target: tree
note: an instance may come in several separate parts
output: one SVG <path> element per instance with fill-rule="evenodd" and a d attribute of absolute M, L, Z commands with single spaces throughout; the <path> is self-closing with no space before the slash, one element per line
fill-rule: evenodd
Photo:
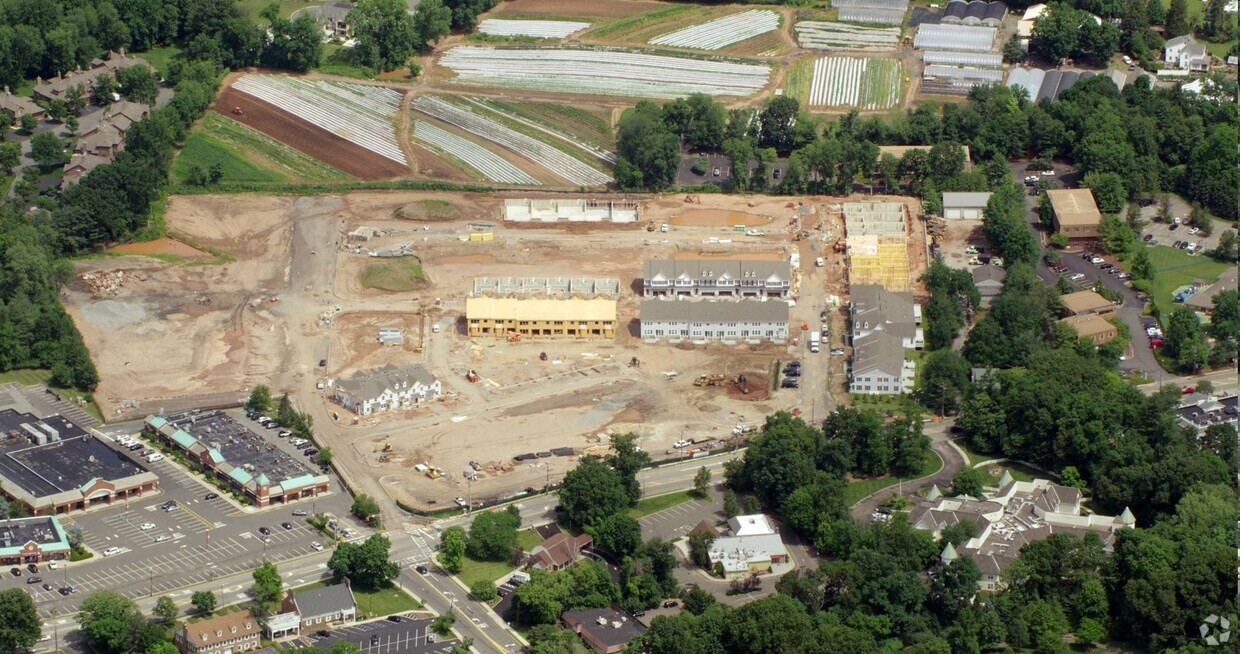
<path fill-rule="evenodd" d="M 462 567 L 467 546 L 467 541 L 465 529 L 456 525 L 445 530 L 441 536 L 439 561 L 447 571 L 454 574 L 459 573 Z"/>
<path fill-rule="evenodd" d="M 209 616 L 213 614 L 215 610 L 217 602 L 215 594 L 211 591 L 195 591 L 191 597 L 191 605 L 197 610 L 200 615 Z"/>
<path fill-rule="evenodd" d="M 150 105 L 154 104 L 158 95 L 157 80 L 156 76 L 146 66 L 130 66 L 125 68 L 121 68 L 115 71 L 121 94 L 132 101 Z"/>
<path fill-rule="evenodd" d="M 1221 261 L 1235 263 L 1238 259 L 1237 237 L 1234 230 L 1227 229 L 1220 235 L 1216 249 L 1212 253 L 1215 258 Z M 2 157 L 2 151 L 0 151 L 0 157 Z M 0 149 L 4 146 L 0 144 Z"/>
<path fill-rule="evenodd" d="M 50 130 L 36 134 L 31 140 L 31 157 L 39 165 L 46 168 L 63 164 L 67 159 L 65 143 Z"/>
<path fill-rule="evenodd" d="M 1175 361 L 1179 368 L 1194 372 L 1204 366 L 1209 355 L 1209 348 L 1199 320 L 1193 309 L 1180 305 L 1173 310 L 1168 321 L 1164 343 L 1163 353 Z"/>
<path fill-rule="evenodd" d="M 276 604 L 283 598 L 283 585 L 282 578 L 275 564 L 270 562 L 265 562 L 252 573 L 254 582 L 252 592 L 257 603 L 263 607 Z"/>
<path fill-rule="evenodd" d="M 477 581 L 470 586 L 470 594 L 477 600 L 486 603 L 493 601 L 499 596 L 494 582 L 486 579 L 482 579 Z"/>
<path fill-rule="evenodd" d="M 119 86 L 116 80 L 112 75 L 106 73 L 102 73 L 96 76 L 93 90 L 91 96 L 93 102 L 100 105 L 106 105 L 113 102 L 113 94 L 119 93 Z"/>
<path fill-rule="evenodd" d="M 423 44 L 422 48 L 426 48 L 451 32 L 453 13 L 452 9 L 445 7 L 442 0 L 429 0 L 425 2 L 420 2 L 414 15 L 414 29 Z"/>
<path fill-rule="evenodd" d="M 353 515 L 365 521 L 369 524 L 380 516 L 380 508 L 377 502 L 373 498 L 368 495 L 363 493 L 355 497 L 350 510 Z"/>
<path fill-rule="evenodd" d="M 736 494 L 733 490 L 729 489 L 724 491 L 721 513 L 725 520 L 737 516 L 739 511 Z"/>
<path fill-rule="evenodd" d="M 1026 58 L 1027 54 L 1019 38 L 1010 38 L 1004 45 L 1002 50 L 1003 60 L 1005 63 L 1014 64 L 1022 62 Z"/>
<path fill-rule="evenodd" d="M 949 349 L 931 351 L 920 372 L 921 377 L 917 393 L 922 402 L 926 406 L 939 411 L 940 415 L 948 415 L 958 408 L 969 383 L 971 367 L 966 359 L 958 353 Z"/>
<path fill-rule="evenodd" d="M 260 55 L 265 66 L 301 72 L 305 72 L 317 67 L 322 56 L 323 48 L 321 33 L 314 19 L 309 15 L 304 13 L 292 20 L 280 18 L 277 11 L 265 17 L 270 21 L 268 42 Z"/>
<path fill-rule="evenodd" d="M 611 453 L 603 460 L 616 471 L 627 488 L 630 505 L 634 505 L 641 499 L 642 493 L 641 486 L 636 477 L 641 468 L 649 464 L 650 458 L 648 454 L 637 446 L 637 435 L 632 433 L 611 436 Z"/>
<path fill-rule="evenodd" d="M 642 101 L 621 116 L 616 129 L 618 158 L 616 172 L 617 183 L 624 189 L 637 190 L 660 190 L 672 184 L 680 161 L 680 146 L 678 136 L 664 123 L 660 107 L 650 102 Z"/>
<path fill-rule="evenodd" d="M 991 482 L 990 477 L 983 468 L 966 467 L 960 471 L 953 477 L 952 488 L 952 494 L 956 496 L 965 495 L 976 498 L 981 498 L 984 492 L 984 487 Z"/>
<path fill-rule="evenodd" d="M 1141 280 L 1152 280 L 1154 272 L 1153 265 L 1147 248 L 1142 247 L 1137 249 L 1131 262 L 1131 270 L 1134 277 Z"/>
<path fill-rule="evenodd" d="M 566 474 L 560 490 L 560 497 L 565 517 L 570 524 L 586 526 L 599 524 L 609 516 L 625 511 L 631 505 L 631 494 L 618 472 L 603 462 L 592 457 L 584 457 L 575 468 Z"/>
<path fill-rule="evenodd" d="M 594 542 L 597 547 L 611 554 L 618 560 L 634 555 L 642 544 L 641 525 L 625 512 L 621 511 L 606 518 L 593 529 Z"/>
<path fill-rule="evenodd" d="M 341 543 L 334 552 L 328 563 L 328 567 L 337 581 L 347 578 L 353 583 L 365 588 L 374 589 L 384 588 L 399 575 L 400 570 L 398 565 L 390 561 L 391 541 L 383 534 L 374 534 L 360 545 L 353 543 Z"/>
<path fill-rule="evenodd" d="M 708 569 L 712 566 L 709 556 L 709 550 L 711 545 L 715 539 L 709 532 L 696 532 L 689 535 L 689 552 L 690 560 L 695 564 L 704 569 Z"/>
<path fill-rule="evenodd" d="M 333 458 L 333 453 L 330 447 L 323 447 L 317 455 L 317 460 L 320 465 L 325 466 L 330 465 Z"/>
<path fill-rule="evenodd" d="M 703 498 L 707 496 L 711 482 L 712 474 L 710 470 L 703 465 L 694 476 L 694 491 L 696 495 Z"/>
<path fill-rule="evenodd" d="M 517 545 L 517 530 L 519 523 L 508 511 L 490 511 L 476 515 L 470 527 L 467 543 L 467 554 L 476 559 L 491 561 L 506 561 Z"/>
<path fill-rule="evenodd" d="M 349 14 L 357 42 L 354 50 L 362 65 L 384 71 L 392 70 L 403 65 L 406 60 L 425 45 L 413 16 L 409 13 L 404 0 L 360 0 Z"/>
<path fill-rule="evenodd" d="M 143 617 L 137 606 L 132 600 L 111 591 L 99 591 L 84 599 L 80 607 L 78 621 L 87 643 L 92 650 L 100 654 L 128 654 L 135 643 L 144 622 Z"/>
<path fill-rule="evenodd" d="M 160 596 L 151 612 L 154 617 L 166 626 L 172 625 L 175 621 L 180 611 L 173 600 L 167 596 Z"/>
<path fill-rule="evenodd" d="M 931 580 L 929 591 L 929 605 L 940 620 L 940 624 L 947 626 L 957 622 L 961 613 L 968 608 L 977 592 L 982 575 L 975 562 L 971 557 L 961 557 L 940 568 Z"/>
<path fill-rule="evenodd" d="M 270 409 L 272 398 L 270 390 L 266 385 L 258 384 L 253 389 L 246 404 L 246 408 L 251 411 L 259 413 L 265 413 Z"/>
<path fill-rule="evenodd" d="M 1121 212 L 1128 197 L 1128 191 L 1123 179 L 1119 174 L 1111 172 L 1102 173 L 1092 172 L 1085 175 L 1081 186 L 1091 189 L 1093 194 L 1097 201 L 1099 209 L 1102 213 L 1111 214 L 1117 214 Z"/>
<path fill-rule="evenodd" d="M 1170 4 L 1166 16 L 1166 26 L 1169 37 L 1175 37 L 1187 34 L 1190 30 L 1187 4 L 1187 0 L 1170 0 Z"/>
<path fill-rule="evenodd" d="M 27 113 L 22 116 L 19 122 L 21 130 L 25 133 L 28 134 L 32 133 L 34 129 L 36 129 L 38 125 L 38 119 L 32 114 Z"/>
<path fill-rule="evenodd" d="M 432 622 L 430 626 L 431 630 L 438 636 L 446 638 L 451 635 L 452 629 L 456 618 L 450 614 L 438 615 Z"/>
<path fill-rule="evenodd" d="M 14 168 L 20 164 L 21 149 L 20 143 L 13 141 L 0 142 L 0 168 L 10 175 Z M 1234 248 L 1234 239 L 1232 242 Z"/>
<path fill-rule="evenodd" d="M 38 615 L 34 601 L 30 594 L 17 587 L 0 591 L 0 652 L 13 653 L 29 651 L 41 636 L 42 622 Z"/>

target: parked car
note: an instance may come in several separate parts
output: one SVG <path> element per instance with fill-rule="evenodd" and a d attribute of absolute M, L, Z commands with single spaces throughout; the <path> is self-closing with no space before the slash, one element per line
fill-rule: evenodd
<path fill-rule="evenodd" d="M 799 388 L 799 383 L 796 378 L 789 377 L 784 379 L 781 383 L 781 388 L 788 389 L 795 389 Z"/>
<path fill-rule="evenodd" d="M 212 492 L 204 495 L 204 501 L 213 500 L 219 498 L 219 494 Z"/>
<path fill-rule="evenodd" d="M 1084 278 L 1086 276 L 1085 275 L 1081 273 L 1077 273 L 1072 275 L 1068 278 L 1072 281 L 1078 281 Z"/>
<path fill-rule="evenodd" d="M 103 550 L 102 555 L 106 557 L 115 555 L 120 553 L 120 548 L 114 546 Z"/>
<path fill-rule="evenodd" d="M 54 587 L 49 583 L 43 583 L 41 587 L 43 590 L 48 591 L 53 591 Z"/>
<path fill-rule="evenodd" d="M 1155 236 L 1151 233 L 1148 234 L 1146 234 L 1143 238 L 1144 241 L 1149 242 L 1153 240 Z"/>
<path fill-rule="evenodd" d="M 163 534 L 156 538 L 156 542 L 159 543 L 165 542 L 173 539 L 173 536 L 167 534 Z"/>
<path fill-rule="evenodd" d="M 308 456 L 313 456 L 318 454 L 320 450 L 313 448 L 309 448 L 303 451 L 304 455 Z"/>
<path fill-rule="evenodd" d="M 308 512 L 302 509 L 297 509 L 292 512 L 292 515 L 298 517 L 303 517 L 308 515 Z"/>
<path fill-rule="evenodd" d="M 1198 229 L 1197 227 L 1190 227 L 1188 230 L 1188 234 L 1193 235 L 1197 234 L 1199 230 Z"/>
<path fill-rule="evenodd" d="M 39 584 L 44 581 L 39 577 L 35 576 L 33 577 L 28 577 L 26 583 L 29 585 Z"/>
<path fill-rule="evenodd" d="M 1169 225 L 1168 229 L 1169 231 L 1173 231 L 1177 230 L 1180 226 L 1178 222 Z"/>
<path fill-rule="evenodd" d="M 801 376 L 801 368 L 793 368 L 795 369 L 785 370 L 785 376 L 789 378 L 795 378 Z"/>
<path fill-rule="evenodd" d="M 461 497 L 454 498 L 454 503 L 461 507 L 466 507 L 467 505 L 465 498 Z"/>
<path fill-rule="evenodd" d="M 18 577 L 22 576 L 22 572 L 20 568 L 16 567 L 12 567 L 14 568 L 11 568 L 10 572 L 14 577 Z"/>
<path fill-rule="evenodd" d="M 142 531 L 146 531 L 157 528 L 155 524 L 150 522 L 148 522 L 143 524 L 138 528 Z"/>
<path fill-rule="evenodd" d="M 840 348 L 835 348 L 830 351 L 831 356 L 841 356 L 845 354 L 844 349 Z"/>
<path fill-rule="evenodd" d="M 1089 260 L 1091 264 L 1097 265 L 1101 264 L 1105 262 L 1105 260 L 1099 257 L 1093 257 Z"/>
<path fill-rule="evenodd" d="M 39 568 L 37 564 L 33 563 L 29 563 L 26 567 L 29 572 L 33 574 L 37 574 L 39 572 Z"/>
<path fill-rule="evenodd" d="M 324 547 L 320 542 L 316 541 L 311 543 L 311 548 L 317 551 L 323 551 Z"/>
<path fill-rule="evenodd" d="M 282 528 L 286 530 L 292 530 L 295 526 L 291 523 L 286 521 L 281 524 Z"/>

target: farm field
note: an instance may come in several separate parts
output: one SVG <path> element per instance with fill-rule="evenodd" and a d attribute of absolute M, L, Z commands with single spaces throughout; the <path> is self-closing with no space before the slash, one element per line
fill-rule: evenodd
<path fill-rule="evenodd" d="M 658 2 L 643 0 L 609 0 L 605 2 L 594 0 L 510 0 L 499 4 L 490 14 L 504 18 L 521 17 L 573 17 L 591 19 L 618 19 L 658 10 L 666 6 Z"/>
<path fill-rule="evenodd" d="M 476 98 L 495 110 L 557 131 L 596 148 L 604 150 L 614 150 L 615 140 L 613 129 L 608 114 L 590 110 L 577 104 L 571 105 L 546 102 L 511 99 L 483 98 Z"/>
<path fill-rule="evenodd" d="M 196 169 L 204 172 L 218 166 L 221 182 L 253 182 L 266 183 L 286 181 L 286 177 L 272 170 L 255 165 L 235 151 L 231 145 L 203 133 L 199 132 L 191 134 L 173 164 L 172 171 L 174 179 L 181 184 L 192 183 L 191 179 Z"/>
<path fill-rule="evenodd" d="M 238 122 L 226 118 L 216 113 L 208 113 L 199 127 L 200 132 L 228 146 L 237 154 L 258 167 L 272 170 L 283 178 L 294 180 L 317 181 L 346 181 L 354 178 L 347 174 L 279 142 L 258 131 Z"/>
<path fill-rule="evenodd" d="M 673 98 L 694 93 L 742 97 L 756 93 L 766 85 L 771 71 L 767 65 L 691 58 L 646 52 L 574 47 L 548 48 L 486 48 L 471 46 L 458 46 L 447 51 L 439 60 L 439 65 L 457 74 L 448 82 L 478 86 L 521 89 L 548 92 L 658 98 Z"/>
<path fill-rule="evenodd" d="M 363 180 L 389 179 L 409 176 L 410 166 L 354 142 L 365 134 L 340 128 L 343 120 L 365 120 L 360 114 L 349 114 L 336 120 L 336 131 L 312 117 L 302 117 L 297 111 L 310 115 L 305 103 L 295 107 L 271 96 L 274 103 L 226 85 L 214 105 L 215 112 L 220 116 L 258 132 L 275 142 L 261 145 L 266 151 L 279 153 L 284 160 L 306 163 L 304 158 L 283 155 L 289 150 L 294 150 L 317 163 L 302 167 L 318 171 L 305 177 L 313 179 L 336 179 L 332 170 Z M 379 120 L 371 118 L 373 128 L 386 132 L 387 146 L 403 153 L 397 141 L 395 123 L 388 119 Z M 321 99 L 322 104 L 330 107 L 322 111 L 345 113 L 340 104 Z"/>
<path fill-rule="evenodd" d="M 778 29 L 780 21 L 779 15 L 769 10 L 752 10 L 726 16 L 709 22 L 691 26 L 653 38 L 648 42 L 653 45 L 706 50 L 717 50 Z"/>
<path fill-rule="evenodd" d="M 794 28 L 798 41 L 803 48 L 809 49 L 887 52 L 896 50 L 900 34 L 900 27 L 876 27 L 821 21 L 803 21 L 797 23 Z"/>
<path fill-rule="evenodd" d="M 476 143 L 425 120 L 415 119 L 413 123 L 413 138 L 420 144 L 428 147 L 451 161 L 458 162 L 463 168 L 473 171 L 483 178 L 497 183 L 539 185 L 538 181 L 505 159 Z"/>
<path fill-rule="evenodd" d="M 583 34 L 583 38 L 594 40 L 621 43 L 644 43 L 661 35 L 727 14 L 729 9 L 718 7 L 705 7 L 686 4 L 673 4 L 671 5 L 658 5 L 656 10 L 620 18 L 598 26 Z"/>
<path fill-rule="evenodd" d="M 539 38 L 562 39 L 590 27 L 591 23 L 571 21 L 510 20 L 499 19 L 485 19 L 478 25 L 478 33 L 494 36 L 523 36 Z"/>
<path fill-rule="evenodd" d="M 286 76 L 266 75 L 243 75 L 234 82 L 233 88 L 286 110 L 361 147 L 401 164 L 408 164 L 407 160 L 396 139 L 392 118 L 399 110 L 403 93 L 392 89 L 341 82 L 315 80 L 311 81 Z"/>
<path fill-rule="evenodd" d="M 509 150 L 550 171 L 559 177 L 577 186 L 590 186 L 606 184 L 611 181 L 611 177 L 551 143 L 553 136 L 545 132 L 540 133 L 541 139 L 514 129 L 497 114 L 487 110 L 479 103 L 464 99 L 451 100 L 433 96 L 424 96 L 413 102 L 413 108 L 422 113 L 463 130 Z"/>
<path fill-rule="evenodd" d="M 895 106 L 900 102 L 902 83 L 902 66 L 896 59 L 874 58 L 822 57 L 814 62 L 812 79 L 806 99 L 810 107 L 849 106 L 864 110 L 884 110 Z"/>

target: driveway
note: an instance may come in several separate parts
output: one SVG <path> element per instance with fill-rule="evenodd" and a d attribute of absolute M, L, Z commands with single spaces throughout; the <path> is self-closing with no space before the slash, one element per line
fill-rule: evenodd
<path fill-rule="evenodd" d="M 939 423 L 932 423 L 926 426 L 925 432 L 931 439 L 931 448 L 943 462 L 943 466 L 937 473 L 925 478 L 891 486 L 870 495 L 853 505 L 851 512 L 854 519 L 864 522 L 869 520 L 874 511 L 886 501 L 898 493 L 909 494 L 936 484 L 945 493 L 950 486 L 954 477 L 967 463 L 967 456 L 950 440 L 950 429 L 954 424 L 954 419 L 948 418 Z"/>

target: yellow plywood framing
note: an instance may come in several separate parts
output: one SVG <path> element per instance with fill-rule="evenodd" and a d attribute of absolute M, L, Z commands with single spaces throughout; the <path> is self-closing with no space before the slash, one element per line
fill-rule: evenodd
<path fill-rule="evenodd" d="M 848 246 L 850 266 L 849 278 L 851 284 L 878 284 L 889 290 L 901 292 L 911 290 L 911 277 L 907 243 L 903 239 L 891 238 L 880 238 L 874 235 L 861 235 L 848 238 Z"/>

